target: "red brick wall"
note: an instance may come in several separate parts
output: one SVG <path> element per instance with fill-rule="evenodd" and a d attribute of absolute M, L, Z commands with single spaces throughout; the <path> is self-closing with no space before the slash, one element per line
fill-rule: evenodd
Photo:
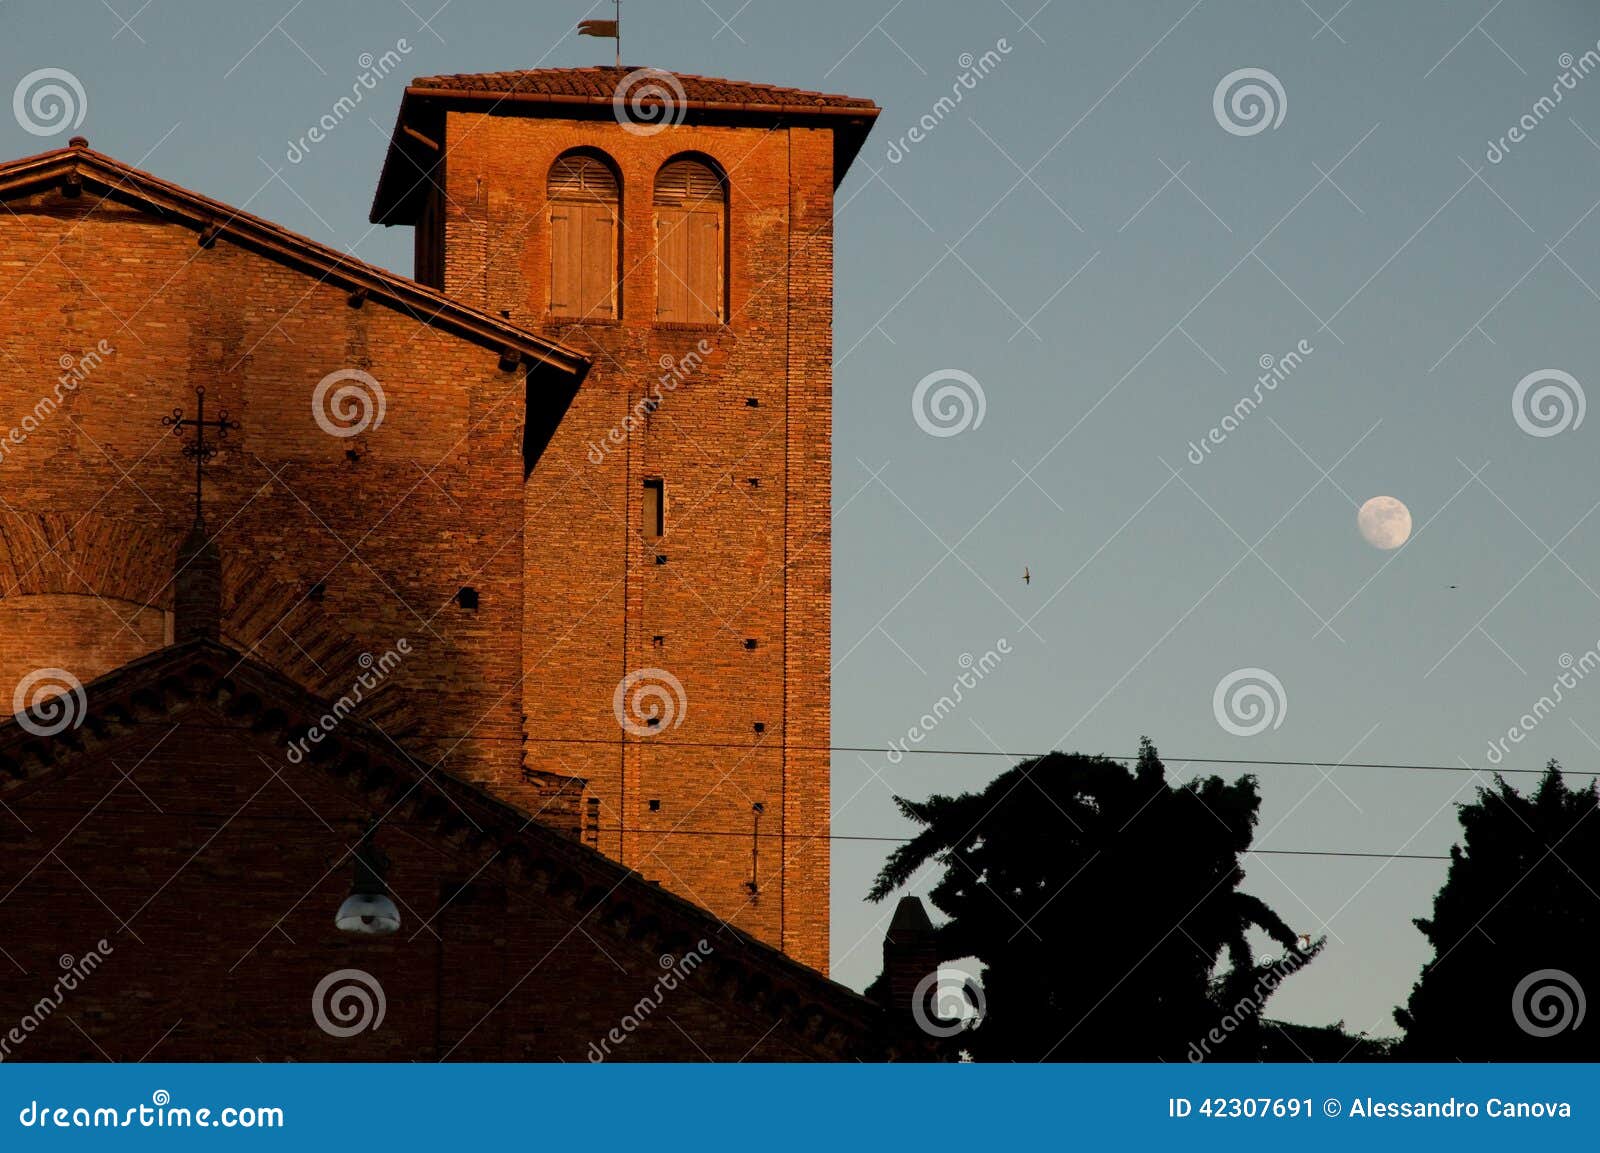
<path fill-rule="evenodd" d="M 170 637 L 170 623 L 163 609 L 100 596 L 49 594 L 0 600 L 0 715 L 9 715 L 15 687 L 37 669 L 64 668 L 84 683 L 162 647 Z"/>
<path fill-rule="evenodd" d="M 96 621 L 67 629 L 65 615 L 29 601 L 35 594 L 93 595 L 170 608 L 172 558 L 192 519 L 193 466 L 158 419 L 178 406 L 193 415 L 195 384 L 207 387 L 208 418 L 224 405 L 242 425 L 207 472 L 206 507 L 224 558 L 225 638 L 327 698 L 344 694 L 361 671 L 363 653 L 377 659 L 406 637 L 412 649 L 369 706 L 371 716 L 420 755 L 520 798 L 522 561 L 521 525 L 506 511 L 520 507 L 525 383 L 520 372 L 501 372 L 496 352 L 440 331 L 372 296 L 362 308 L 350 308 L 345 290 L 222 240 L 202 250 L 193 231 L 86 191 L 73 201 L 52 193 L 12 199 L 0 217 L 0 294 L 8 315 L 0 336 L 0 437 L 56 390 L 63 361 L 104 345 L 112 350 L 0 462 L 0 602 L 7 616 L 6 659 L 60 665 L 85 682 L 126 653 Z M 312 418 L 312 390 L 327 373 L 357 367 L 379 379 L 387 403 L 382 424 L 351 440 L 327 435 Z M 477 613 L 462 612 L 450 599 L 466 583 L 482 593 Z M 320 602 L 306 595 L 319 580 L 327 586 Z"/>
<path fill-rule="evenodd" d="M 828 817 L 829 655 L 832 142 L 830 131 L 680 126 L 654 136 L 629 133 L 613 121 L 568 121 L 450 112 L 448 118 L 443 268 L 446 291 L 585 350 L 595 365 L 530 476 L 525 495 L 527 590 L 523 643 L 523 696 L 530 766 L 584 777 L 601 804 L 601 849 L 819 970 L 828 964 L 828 850 Z M 656 325 L 652 181 L 661 164 L 686 151 L 711 157 L 728 175 L 728 325 L 701 331 Z M 600 149 L 622 177 L 620 321 L 606 324 L 551 326 L 545 188 L 549 167 L 565 150 L 581 145 Z M 624 734 L 613 714 L 613 691 L 627 672 L 663 668 L 681 683 L 687 704 L 680 723 L 644 738 Z M 712 349 L 704 364 L 664 396 L 658 409 L 618 444 L 609 439 L 663 374 L 703 339 Z M 666 480 L 667 536 L 657 543 L 642 539 L 641 481 L 654 475 Z M 759 893 L 751 895 L 754 804 L 762 804 Z"/>

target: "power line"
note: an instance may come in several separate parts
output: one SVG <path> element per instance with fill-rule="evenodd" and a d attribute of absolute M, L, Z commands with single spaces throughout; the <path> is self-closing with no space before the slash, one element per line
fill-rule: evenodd
<path fill-rule="evenodd" d="M 820 834 L 806 835 L 771 832 L 756 834 L 751 830 L 621 828 L 619 825 L 585 829 L 588 833 L 627 834 L 644 837 L 674 836 L 752 838 L 759 836 L 760 840 L 829 841 L 887 843 L 908 843 L 912 837 L 900 835 L 848 834 Z M 1277 855 L 1367 859 L 1449 861 L 1449 855 L 1370 851 L 1272 848 L 1244 850 L 1246 855 Z M 300 815 L 258 814 L 245 812 L 227 813 L 198 810 L 177 810 L 168 808 L 160 814 L 166 817 L 240 824 L 299 824 L 308 823 Z M 23 811 L 74 814 L 82 812 L 78 807 L 58 805 L 27 805 Z M 355 830 L 365 829 L 366 823 L 364 818 L 334 821 Z M 390 816 L 382 825 L 403 831 L 410 822 Z"/>
<path fill-rule="evenodd" d="M 1139 754 L 1116 754 L 1058 750 L 1025 752 L 988 749 L 891 748 L 887 746 L 786 744 L 779 741 L 725 742 L 686 740 L 668 736 L 665 741 L 648 737 L 632 739 L 595 737 L 511 736 L 477 733 L 439 733 L 426 730 L 411 730 L 400 734 L 403 739 L 424 739 L 440 741 L 516 742 L 527 744 L 581 744 L 607 747 L 710 748 L 780 751 L 833 752 L 887 755 L 892 751 L 905 755 L 998 758 L 1020 761 L 1059 755 L 1097 757 L 1104 760 L 1134 763 Z M 1487 767 L 1399 762 L 1351 762 L 1336 760 L 1237 758 L 1171 755 L 1162 753 L 1159 759 L 1167 766 L 1195 764 L 1250 767 L 1339 768 L 1514 775 L 1544 775 L 1546 768 Z M 1560 769 L 1565 776 L 1600 776 L 1600 771 Z M 228 732 L 237 731 L 226 725 L 194 725 L 193 728 Z M 165 721 L 128 721 L 136 726 L 169 727 Z"/>
<path fill-rule="evenodd" d="M 632 833 L 637 836 L 692 836 L 778 839 L 907 843 L 913 838 L 905 836 L 850 834 L 828 834 L 809 836 L 778 833 L 766 833 L 756 834 L 750 831 L 692 829 L 666 829 L 654 830 L 645 828 L 626 830 L 620 827 L 586 829 L 590 833 Z M 1252 849 L 1243 851 L 1248 855 L 1280 855 L 1399 860 L 1426 860 L 1449 861 L 1451 856 L 1442 854 L 1416 854 L 1400 852 L 1299 849 Z"/>

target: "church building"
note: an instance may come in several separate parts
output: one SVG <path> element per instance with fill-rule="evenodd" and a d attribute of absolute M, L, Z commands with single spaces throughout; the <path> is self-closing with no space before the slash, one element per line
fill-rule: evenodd
<path fill-rule="evenodd" d="M 887 1059 L 924 1052 L 909 1019 L 828 980 L 833 196 L 879 112 L 870 100 L 644 69 L 584 68 L 420 77 L 405 90 L 371 210 L 371 226 L 413 229 L 414 277 L 387 271 L 92 149 L 86 139 L 0 167 L 0 697 L 0 965 L 0 1059 L 333 1060 Z"/>

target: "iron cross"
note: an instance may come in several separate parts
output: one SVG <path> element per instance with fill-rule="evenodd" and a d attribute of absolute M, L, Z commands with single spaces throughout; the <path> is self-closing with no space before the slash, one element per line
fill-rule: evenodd
<path fill-rule="evenodd" d="M 218 441 L 225 440 L 229 430 L 241 428 L 238 422 L 230 420 L 226 409 L 219 410 L 217 419 L 208 422 L 204 416 L 205 387 L 197 386 L 195 390 L 197 401 L 197 414 L 195 418 L 184 418 L 182 408 L 174 408 L 171 415 L 161 418 L 162 426 L 171 428 L 174 436 L 182 437 L 185 429 L 192 428 L 196 431 L 195 440 L 184 442 L 182 454 L 195 460 L 195 528 L 203 527 L 202 486 L 203 488 L 203 464 L 218 453 L 218 445 L 206 443 L 205 434 L 207 428 L 216 429 Z"/>

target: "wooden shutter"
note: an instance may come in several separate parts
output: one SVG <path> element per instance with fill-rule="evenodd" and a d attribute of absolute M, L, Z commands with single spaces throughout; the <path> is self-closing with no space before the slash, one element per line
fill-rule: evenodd
<path fill-rule="evenodd" d="M 717 323 L 721 318 L 723 244 L 721 226 L 721 213 L 697 211 L 690 214 L 686 224 L 688 259 L 688 292 L 690 303 L 696 314 L 695 320 L 705 323 Z"/>
<path fill-rule="evenodd" d="M 580 315 L 586 318 L 610 318 L 615 316 L 616 240 L 617 223 L 614 209 L 605 203 L 574 207 L 582 220 L 581 259 L 582 263 Z"/>
<path fill-rule="evenodd" d="M 553 204 L 549 213 L 551 250 L 550 311 L 555 316 L 580 316 L 581 292 L 579 273 L 581 268 L 578 244 L 581 228 L 576 216 L 576 207 L 563 204 Z"/>
<path fill-rule="evenodd" d="M 658 174 L 654 194 L 657 224 L 657 315 L 660 320 L 694 323 L 718 323 L 723 319 L 724 269 L 725 246 L 722 231 L 727 189 L 720 175 L 705 163 L 685 158 L 665 165 Z"/>
<path fill-rule="evenodd" d="M 551 169 L 548 184 L 551 255 L 550 312 L 554 316 L 584 319 L 616 317 L 617 231 L 618 186 L 612 170 L 593 156 L 578 155 L 560 158 Z"/>
<path fill-rule="evenodd" d="M 688 264 L 688 213 L 679 208 L 658 208 L 656 215 L 657 239 L 657 318 L 668 321 L 685 322 L 692 320 L 686 272 Z"/>

